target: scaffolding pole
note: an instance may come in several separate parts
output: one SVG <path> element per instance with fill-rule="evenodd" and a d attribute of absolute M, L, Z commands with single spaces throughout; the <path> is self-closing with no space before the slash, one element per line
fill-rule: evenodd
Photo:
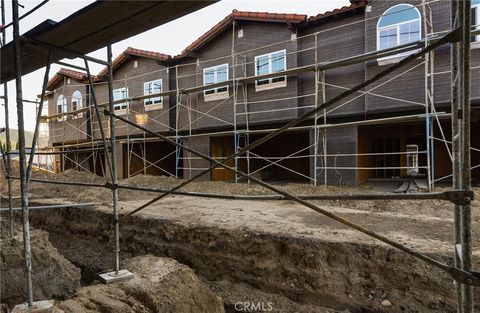
<path fill-rule="evenodd" d="M 9 216 L 9 226 L 10 236 L 13 240 L 13 210 L 12 187 L 12 181 L 10 177 L 12 173 L 11 168 L 12 163 L 10 154 L 12 150 L 11 147 L 10 126 L 9 121 L 9 115 L 8 88 L 8 84 L 6 81 L 3 85 L 4 101 L 5 123 L 5 137 L 6 141 L 5 148 L 5 170 L 7 177 L 7 185 Z M 1 19 L 2 25 L 5 25 L 5 1 L 1 0 Z M 2 28 L 1 35 L 1 42 L 2 48 L 6 43 L 6 33 L 5 28 Z"/>
<path fill-rule="evenodd" d="M 430 113 L 433 111 L 434 103 L 434 79 L 433 75 L 434 69 L 434 50 L 426 54 L 425 57 L 424 89 L 425 97 L 425 125 L 426 127 L 425 132 L 427 156 L 427 180 L 428 190 L 432 191 L 434 184 L 434 169 L 433 140 L 431 137 L 433 125 Z M 425 34 L 425 47 L 429 45 L 431 36 L 433 33 L 433 22 L 432 13 L 429 0 L 423 0 L 422 3 L 423 26 Z"/>
<path fill-rule="evenodd" d="M 115 274 L 118 275 L 119 273 L 120 260 L 119 256 L 120 250 L 119 233 L 118 206 L 118 191 L 116 188 L 112 188 L 113 213 L 114 231 L 115 253 L 115 262 L 114 266 Z M 110 133 L 111 169 L 111 178 L 113 186 L 116 186 L 117 182 L 116 163 L 116 143 L 115 124 L 115 120 L 112 115 L 109 118 Z M 114 111 L 113 96 L 113 79 L 112 56 L 112 52 L 111 45 L 107 45 L 108 79 L 108 87 L 109 109 L 112 113 Z"/>
<path fill-rule="evenodd" d="M 28 307 L 32 308 L 33 304 L 32 268 L 32 262 L 30 242 L 29 215 L 28 192 L 28 183 L 26 163 L 25 141 L 25 137 L 22 87 L 21 62 L 21 47 L 19 24 L 19 5 L 18 0 L 12 0 L 12 7 L 13 29 L 14 53 L 14 58 L 16 93 L 17 114 L 18 126 L 19 163 L 20 173 L 20 182 L 21 200 L 23 227 L 23 239 L 25 263 L 25 271 L 27 286 L 27 299 Z"/>
<path fill-rule="evenodd" d="M 470 129 L 470 60 L 471 56 L 470 47 L 470 39 L 471 31 L 470 24 L 471 0 L 451 1 L 451 15 L 453 28 L 462 28 L 460 41 L 451 44 L 451 65 L 452 71 L 451 75 L 452 87 L 451 99 L 452 121 L 452 149 L 453 189 L 471 190 Z M 456 204 L 454 214 L 455 267 L 465 271 L 471 271 L 472 248 L 471 237 L 471 209 L 469 203 L 462 205 Z M 457 294 L 457 313 L 473 313 L 473 290 L 471 286 L 457 282 L 456 286 Z"/>

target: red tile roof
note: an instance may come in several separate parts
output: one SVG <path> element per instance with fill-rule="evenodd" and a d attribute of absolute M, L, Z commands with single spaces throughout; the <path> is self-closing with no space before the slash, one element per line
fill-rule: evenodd
<path fill-rule="evenodd" d="M 86 78 L 86 74 L 82 72 L 79 72 L 74 70 L 63 68 L 62 68 L 48 81 L 47 86 L 48 91 L 50 89 L 63 79 L 64 76 L 72 78 L 77 80 L 82 81 Z"/>
<path fill-rule="evenodd" d="M 258 12 L 250 12 L 233 10 L 231 14 L 230 14 L 187 47 L 178 57 L 186 56 L 189 52 L 194 51 L 203 45 L 231 24 L 235 20 L 246 20 L 255 21 L 270 22 L 293 23 L 299 23 L 307 20 L 307 15 L 293 14 L 278 13 Z"/>
<path fill-rule="evenodd" d="M 117 69 L 121 65 L 128 60 L 128 56 L 130 55 L 148 58 L 153 59 L 159 61 L 166 62 L 172 58 L 171 56 L 162 53 L 151 51 L 144 50 L 128 47 L 125 51 L 115 58 L 112 62 L 112 66 L 113 70 Z M 106 67 L 97 75 L 96 80 L 100 79 L 106 76 L 108 71 L 107 67 Z"/>
<path fill-rule="evenodd" d="M 337 15 L 349 12 L 353 12 L 358 9 L 363 8 L 365 8 L 367 1 L 365 0 L 350 0 L 351 4 L 352 5 L 346 6 L 345 6 L 333 10 L 318 14 L 319 15 L 309 17 L 307 21 L 310 22 L 316 22 L 320 20 L 328 17 L 337 16 Z"/>

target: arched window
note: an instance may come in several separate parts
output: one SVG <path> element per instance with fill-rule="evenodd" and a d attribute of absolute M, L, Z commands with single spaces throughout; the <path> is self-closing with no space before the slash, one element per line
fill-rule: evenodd
<path fill-rule="evenodd" d="M 419 10 L 413 6 L 408 4 L 398 4 L 385 11 L 379 20 L 377 26 L 377 50 L 381 50 L 409 43 L 421 39 L 421 18 Z"/>
<path fill-rule="evenodd" d="M 77 90 L 73 92 L 72 97 L 71 104 L 72 102 L 72 111 L 74 111 L 78 110 L 82 108 L 82 94 L 80 93 L 81 92 Z"/>
<path fill-rule="evenodd" d="M 59 95 L 57 99 L 57 113 L 63 113 L 67 112 L 67 103 L 66 99 L 64 95 Z"/>

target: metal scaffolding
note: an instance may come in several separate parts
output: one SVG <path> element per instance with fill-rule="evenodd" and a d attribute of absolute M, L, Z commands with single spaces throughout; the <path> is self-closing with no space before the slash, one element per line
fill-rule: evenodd
<path fill-rule="evenodd" d="M 131 83 L 141 81 L 149 74 L 175 71 L 175 87 L 152 95 L 132 96 L 116 102 L 127 101 L 127 113 L 136 119 L 145 117 L 152 126 L 164 127 L 166 135 L 173 133 L 176 141 L 189 145 L 194 137 L 231 136 L 235 152 L 248 145 L 253 134 L 263 131 L 251 127 L 250 118 L 257 116 L 262 117 L 274 112 L 314 108 L 327 100 L 326 89 L 348 90 L 349 88 L 328 82 L 325 70 L 332 69 L 415 50 L 435 42 L 445 31 L 434 33 L 433 28 L 432 5 L 439 0 L 426 0 L 416 7 L 421 8 L 425 38 L 416 42 L 380 51 L 375 51 L 338 60 L 319 62 L 319 35 L 332 30 L 324 30 L 296 38 L 295 41 L 314 39 L 314 44 L 296 52 L 290 52 L 286 55 L 310 51 L 314 53 L 314 59 L 311 65 L 290 68 L 277 73 L 252 76 L 247 76 L 247 66 L 253 62 L 246 59 L 245 53 L 262 49 L 266 46 L 257 47 L 246 51 L 235 51 L 235 22 L 232 23 L 232 41 L 231 54 L 213 59 L 184 64 L 118 80 L 126 87 Z M 450 148 L 440 121 L 441 114 L 435 110 L 434 98 L 434 51 L 425 56 L 423 63 L 414 65 L 395 76 L 371 88 L 367 91 L 359 90 L 357 95 L 329 110 L 318 113 L 305 129 L 294 128 L 290 131 L 307 131 L 313 133 L 313 143 L 284 155 L 259 155 L 250 150 L 234 159 L 234 167 L 238 169 L 242 163 L 247 173 L 261 173 L 275 167 L 316 185 L 320 182 L 324 184 L 341 184 L 341 179 L 328 181 L 329 172 L 349 171 L 394 170 L 401 172 L 411 169 L 408 165 L 360 166 L 338 166 L 337 161 L 352 155 L 348 153 L 328 154 L 327 115 L 338 110 L 367 95 L 417 106 L 425 110 L 425 150 L 418 153 L 425 156 L 425 164 L 420 164 L 419 169 L 425 171 L 428 189 L 432 190 L 435 182 L 448 178 L 449 176 L 435 177 L 434 141 L 443 141 L 450 156 Z M 123 143 L 127 145 L 126 162 L 127 173 L 123 177 L 128 177 L 141 173 L 146 174 L 149 168 L 158 170 L 163 175 L 188 178 L 206 167 L 195 165 L 201 159 L 177 147 L 170 153 L 157 160 L 152 161 L 147 158 L 146 143 L 156 139 L 144 132 L 138 133 L 138 129 L 122 123 L 117 125 L 118 130 L 127 128 L 126 135 L 118 139 L 118 143 Z M 297 76 L 306 73 L 314 73 L 315 87 L 313 92 L 290 98 L 272 98 L 267 100 L 253 101 L 248 99 L 248 85 L 261 78 L 268 79 L 282 74 L 286 77 Z M 374 91 L 422 66 L 425 66 L 425 103 L 384 95 Z M 230 61 L 229 68 L 233 77 L 227 81 L 206 85 L 199 83 L 197 68 L 200 63 L 206 63 L 220 60 Z M 131 104 L 140 102 L 147 98 L 156 97 L 176 97 L 176 104 L 156 115 L 133 109 Z M 227 85 L 232 94 L 205 110 L 192 104 L 199 92 Z M 62 168 L 68 160 L 82 170 L 95 171 L 80 164 L 86 158 L 78 158 L 79 153 L 85 153 L 86 143 L 78 141 L 74 143 L 57 139 L 57 149 L 70 148 L 70 153 L 62 154 Z M 306 106 L 262 111 L 251 109 L 258 103 L 290 101 L 304 99 L 310 101 Z M 63 127 L 62 136 L 67 132 L 66 127 L 74 128 L 70 132 L 81 131 L 80 127 L 75 127 L 68 117 L 79 113 L 75 111 L 47 116 L 44 120 Z M 297 158 L 301 160 L 314 160 L 309 174 L 302 173 L 284 165 L 283 161 Z M 90 136 L 90 149 L 98 148 L 103 143 L 93 135 L 99 130 L 94 121 L 95 114 L 90 114 L 85 123 L 89 120 L 91 125 Z M 197 130 L 199 123 L 213 121 L 227 130 L 199 132 Z M 175 168 L 174 173 L 161 167 L 159 163 L 175 154 Z M 131 172 L 131 159 L 140 159 L 144 168 Z M 195 76 L 197 86 L 182 87 L 182 80 Z M 175 122 L 170 125 L 161 122 L 171 111 L 175 111 Z M 223 110 L 232 110 L 232 121 L 226 119 L 219 113 Z M 265 164 L 252 171 L 251 164 L 255 159 Z M 178 72 L 189 67 L 194 68 L 193 73 Z M 439 130 L 440 139 L 434 136 L 435 123 Z M 404 151 L 396 151 L 396 157 L 400 158 L 404 156 Z M 405 121 L 415 119 L 417 115 L 406 116 Z M 92 151 L 89 157 L 96 161 L 96 152 Z M 271 48 L 286 42 L 282 42 L 266 45 Z M 363 152 L 352 157 L 369 156 Z M 140 151 L 133 150 L 136 145 L 140 147 Z M 234 180 L 238 182 L 240 178 L 236 174 Z M 89 108 L 81 108 L 82 113 Z M 56 147 L 47 147 L 50 151 Z M 107 102 L 99 105 L 105 107 Z"/>
<path fill-rule="evenodd" d="M 457 282 L 458 312 L 473 313 L 473 297 L 472 286 L 480 286 L 480 273 L 472 271 L 471 215 L 470 204 L 474 197 L 471 189 L 470 132 L 470 9 L 471 1 L 451 1 L 452 30 L 434 34 L 430 1 L 424 0 L 422 4 L 425 38 L 416 42 L 329 62 L 319 62 L 318 57 L 318 33 L 313 34 L 315 59 L 313 64 L 287 69 L 281 72 L 252 76 L 247 76 L 245 51 L 235 52 L 235 22 L 232 27 L 232 44 L 231 55 L 225 57 L 231 60 L 232 78 L 225 82 L 181 88 L 179 66 L 175 65 L 176 81 L 175 87 L 159 93 L 113 101 L 113 74 L 111 45 L 107 45 L 107 62 L 78 54 L 84 61 L 84 67 L 74 67 L 85 71 L 88 79 L 88 105 L 75 112 L 64 112 L 42 118 L 42 112 L 51 60 L 47 59 L 41 99 L 38 107 L 34 137 L 27 160 L 23 114 L 22 85 L 18 1 L 13 0 L 13 26 L 16 78 L 16 103 L 19 128 L 19 153 L 20 176 L 15 178 L 11 171 L 11 148 L 9 138 L 7 85 L 4 83 L 4 96 L 7 142 L 4 162 L 8 181 L 10 222 L 13 233 L 12 179 L 20 179 L 25 259 L 29 307 L 33 302 L 33 293 L 29 225 L 28 182 L 40 182 L 52 184 L 85 186 L 110 189 L 112 193 L 113 221 L 115 250 L 114 275 L 124 275 L 120 270 L 120 224 L 123 220 L 171 194 L 231 199 L 264 200 L 291 200 L 402 251 L 448 273 Z M 286 158 L 301 158 L 300 152 L 308 151 L 307 157 L 314 160 L 313 176 L 305 177 L 316 185 L 320 180 L 318 176 L 323 175 L 323 183 L 327 185 L 327 171 L 351 168 L 329 165 L 328 159 L 350 156 L 369 155 L 374 153 L 329 154 L 327 148 L 328 128 L 373 123 L 375 121 L 357 121 L 333 124 L 327 124 L 327 115 L 365 95 L 388 97 L 373 92 L 378 88 L 413 69 L 425 66 L 425 103 L 415 103 L 425 107 L 425 113 L 414 117 L 426 120 L 426 150 L 419 152 L 426 155 L 427 163 L 424 167 L 427 172 L 429 191 L 434 187 L 435 177 L 433 158 L 433 146 L 435 139 L 444 142 L 452 158 L 453 170 L 452 190 L 417 194 L 339 195 L 292 195 L 258 178 L 250 165 L 251 159 L 262 158 L 270 166 L 285 167 L 279 163 Z M 383 200 L 390 199 L 430 200 L 435 199 L 449 201 L 455 205 L 455 265 L 451 266 L 359 225 L 310 202 L 315 199 Z M 305 112 L 279 127 L 271 129 L 252 129 L 250 118 L 252 114 L 266 114 L 270 112 L 252 111 L 251 106 L 255 101 L 248 101 L 248 85 L 257 80 L 297 75 L 302 73 L 314 73 L 314 93 L 302 96 L 313 98 L 313 104 L 302 107 Z M 117 170 L 117 149 L 119 143 L 126 143 L 129 157 L 133 150 L 129 145 L 139 142 L 144 144 L 141 157 L 144 161 L 144 173 L 147 166 L 158 166 L 147 161 L 145 143 L 149 140 L 161 140 L 175 146 L 175 177 L 188 170 L 188 177 L 170 190 L 119 184 Z M 95 160 L 101 151 L 105 156 L 104 172 L 108 172 L 109 180 L 105 185 L 87 183 L 43 180 L 31 178 L 34 155 L 49 155 L 58 154 L 63 158 L 62 167 L 68 158 L 82 169 L 77 153 L 88 153 Z M 160 114 L 167 114 L 175 107 L 175 116 L 174 135 L 155 131 L 116 112 L 114 105 L 123 102 L 141 101 L 158 96 L 175 96 L 175 106 Z M 231 196 L 181 191 L 184 186 L 220 167 L 234 172 L 236 182 L 241 179 L 260 185 L 279 195 L 271 196 Z M 352 88 L 330 84 L 326 76 L 326 70 L 395 54 L 408 51 L 412 54 Z M 38 149 L 37 142 L 41 123 L 59 119 L 65 127 L 69 116 L 86 113 L 85 127 L 89 128 L 86 141 Z M 445 45 L 450 45 L 452 86 L 451 114 L 436 112 L 434 102 L 434 50 Z M 312 130 L 314 143 L 286 156 L 263 157 L 252 150 L 286 132 Z M 225 134 L 233 136 L 234 153 L 226 157 L 216 158 L 196 150 L 188 144 L 193 137 Z M 143 190 L 161 194 L 128 214 L 118 215 L 118 189 Z M 232 88 L 232 95 L 205 113 L 192 106 L 191 98 L 198 92 L 226 85 Z M 89 66 L 89 60 L 107 66 L 108 103 L 98 103 L 93 78 Z M 232 129 L 220 132 L 198 134 L 193 132 L 192 126 L 205 116 L 230 125 Z M 213 110 L 226 103 L 232 98 L 233 123 L 211 114 Z M 443 117 L 450 117 L 452 124 L 452 138 L 451 151 L 439 120 Z M 326 89 L 329 85 L 343 91 L 327 100 Z M 194 168 L 191 161 L 196 159 L 206 160 L 210 166 L 204 168 Z M 126 138 L 117 138 L 118 125 L 127 128 Z M 432 125 L 436 121 L 443 138 L 435 138 Z M 180 114 L 183 110 L 187 112 L 187 125 L 181 125 Z M 423 56 L 426 60 L 409 68 L 411 62 Z M 131 136 L 133 130 L 140 131 L 142 136 Z M 384 78 L 388 79 L 374 87 L 370 86 Z M 2 45 L 5 45 L 5 28 L 2 32 Z M 264 136 L 256 140 L 251 139 L 253 134 Z M 2 1 L 2 24 L 4 24 L 4 6 Z M 244 170 L 240 165 L 242 160 L 247 162 Z M 403 117 L 392 117 L 391 120 L 401 121 Z M 95 131 L 100 132 L 100 139 L 95 139 Z M 70 159 L 72 148 L 77 157 Z M 193 113 L 201 115 L 196 119 L 191 118 Z M 157 123 L 162 123 L 157 117 L 151 118 Z M 370 168 L 355 166 L 352 170 Z M 393 78 L 388 75 L 398 73 Z M 54 48 L 43 44 L 48 49 Z"/>

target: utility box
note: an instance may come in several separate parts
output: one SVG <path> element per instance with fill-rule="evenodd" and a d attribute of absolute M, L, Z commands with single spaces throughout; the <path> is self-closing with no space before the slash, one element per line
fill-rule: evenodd
<path fill-rule="evenodd" d="M 417 176 L 419 175 L 418 154 L 418 145 L 412 144 L 408 144 L 410 145 L 406 145 L 406 155 L 407 175 L 410 176 Z"/>

